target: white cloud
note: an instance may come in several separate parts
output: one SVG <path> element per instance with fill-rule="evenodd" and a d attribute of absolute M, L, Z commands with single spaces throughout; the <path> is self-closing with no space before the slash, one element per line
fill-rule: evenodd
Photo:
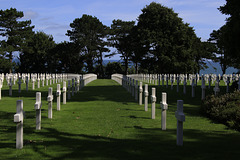
<path fill-rule="evenodd" d="M 22 18 L 29 20 L 31 20 L 36 18 L 40 15 L 38 13 L 31 10 L 26 10 L 28 11 L 24 11 L 24 17 Z"/>

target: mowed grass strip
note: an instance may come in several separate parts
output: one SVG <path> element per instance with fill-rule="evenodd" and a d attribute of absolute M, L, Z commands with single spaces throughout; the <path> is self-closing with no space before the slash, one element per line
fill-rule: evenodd
<path fill-rule="evenodd" d="M 199 109 L 201 102 L 200 98 L 201 94 L 200 89 L 196 90 L 196 98 L 191 98 L 190 89 L 189 87 L 186 95 L 182 95 L 182 89 L 177 93 L 169 88 L 163 87 L 150 86 L 148 91 L 151 91 L 151 87 L 156 87 L 157 91 L 156 120 L 151 120 L 151 105 L 149 104 L 148 112 L 144 112 L 144 106 L 139 106 L 125 89 L 114 81 L 110 80 L 97 80 L 90 83 L 86 86 L 69 100 L 66 105 L 61 105 L 61 111 L 56 111 L 56 97 L 54 97 L 53 109 L 53 120 L 47 119 L 47 110 L 48 106 L 46 101 L 48 86 L 32 91 L 30 87 L 28 92 L 24 91 L 18 95 L 16 84 L 14 88 L 13 98 L 8 96 L 8 87 L 3 88 L 2 100 L 0 100 L 0 149 L 1 159 L 219 159 L 238 159 L 240 156 L 240 135 L 238 131 L 228 130 L 223 124 L 216 124 L 199 114 Z M 24 148 L 20 150 L 15 149 L 16 126 L 13 121 L 13 116 L 16 112 L 16 101 L 23 98 L 26 117 L 24 120 Z M 181 147 L 176 146 L 176 120 L 175 115 L 177 99 L 184 99 L 184 111 L 186 115 L 186 122 L 184 122 L 184 145 Z M 42 130 L 38 131 L 35 130 L 35 112 L 34 107 L 36 91 L 42 91 Z M 167 131 L 161 131 L 161 111 L 159 103 L 161 100 L 161 92 L 167 92 L 169 108 L 167 111 Z M 56 83 L 52 86 L 56 94 Z"/>

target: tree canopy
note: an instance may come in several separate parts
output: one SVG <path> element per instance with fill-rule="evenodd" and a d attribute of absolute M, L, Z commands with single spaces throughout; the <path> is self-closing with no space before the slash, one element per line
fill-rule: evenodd
<path fill-rule="evenodd" d="M 239 66 L 238 62 L 239 58 L 239 24 L 239 2 L 236 0 L 227 0 L 227 4 L 218 8 L 222 13 L 230 16 L 227 20 L 226 25 L 217 31 L 213 31 L 209 40 L 211 43 L 207 42 L 203 42 L 196 35 L 193 27 L 183 21 L 174 10 L 155 2 L 153 2 L 143 8 L 141 13 L 136 21 L 125 21 L 118 19 L 114 19 L 110 27 L 105 26 L 97 17 L 84 14 L 79 18 L 74 19 L 70 25 L 71 29 L 67 31 L 66 35 L 69 36 L 70 42 L 63 42 L 55 44 L 53 37 L 42 32 L 33 32 L 34 26 L 31 26 L 31 20 L 24 21 L 20 21 L 24 13 L 15 9 L 0 10 L 0 36 L 4 38 L 0 42 L 0 64 L 1 72 L 6 72 L 6 69 L 11 69 L 14 64 L 12 61 L 13 52 L 18 51 L 20 62 L 18 72 L 65 72 L 80 73 L 89 72 L 98 74 L 99 77 L 106 77 L 106 74 L 112 73 L 111 69 L 122 71 L 124 68 L 124 75 L 130 72 L 155 73 L 199 73 L 200 70 L 206 68 L 205 59 L 212 59 L 220 62 L 224 72 L 231 62 L 235 66 Z M 106 56 L 110 57 L 116 54 L 120 54 L 121 59 L 120 63 L 109 63 L 106 68 L 103 63 L 103 57 L 110 51 L 112 52 Z"/>
<path fill-rule="evenodd" d="M 21 51 L 26 39 L 32 34 L 32 30 L 35 26 L 31 26 L 31 20 L 21 21 L 18 20 L 23 17 L 23 13 L 24 12 L 18 11 L 14 8 L 9 8 L 11 9 L 4 10 L 0 10 L 0 35 L 3 39 L 0 44 L 1 46 L 0 55 L 1 53 L 0 63 L 2 63 L 4 68 L 9 70 L 11 73 L 13 64 L 12 63 L 13 57 L 13 52 L 17 51 Z M 7 57 L 9 61 L 6 60 Z"/>

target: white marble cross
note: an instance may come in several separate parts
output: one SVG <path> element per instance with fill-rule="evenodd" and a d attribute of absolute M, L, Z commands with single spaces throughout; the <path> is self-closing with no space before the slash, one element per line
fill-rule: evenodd
<path fill-rule="evenodd" d="M 68 100 L 72 99 L 71 98 L 71 94 L 70 91 L 71 93 L 70 81 L 69 79 L 68 82 Z"/>
<path fill-rule="evenodd" d="M 52 91 L 52 87 L 49 87 L 48 91 L 48 95 L 47 99 L 48 103 L 48 118 L 52 119 L 52 104 L 53 98 Z"/>
<path fill-rule="evenodd" d="M 166 111 L 168 108 L 168 104 L 166 103 L 167 99 L 166 101 L 167 97 L 167 93 L 163 92 L 162 95 L 162 100 L 160 104 L 161 106 L 162 112 L 161 121 L 162 123 L 161 124 L 162 130 L 166 130 L 166 115 L 167 117 Z"/>
<path fill-rule="evenodd" d="M 182 146 L 183 144 L 183 123 L 185 120 L 185 116 L 183 112 L 183 100 L 178 100 L 177 103 L 177 111 L 175 112 L 175 116 L 177 120 L 177 144 L 178 146 Z"/>
<path fill-rule="evenodd" d="M 152 106 L 152 119 L 155 119 L 155 110 L 156 96 L 156 89 L 154 88 L 152 88 L 152 94 L 151 98 Z"/>
<path fill-rule="evenodd" d="M 185 75 L 183 85 L 183 93 L 186 94 L 186 89 L 187 81 L 187 77 Z"/>
<path fill-rule="evenodd" d="M 41 92 L 36 92 L 36 102 L 34 106 L 36 111 L 36 130 L 41 130 L 41 109 L 42 105 L 41 100 Z"/>
<path fill-rule="evenodd" d="M 60 111 L 60 105 L 61 99 L 60 101 L 61 95 L 60 97 L 61 93 L 61 89 L 60 84 L 57 84 L 57 90 L 56 94 L 57 98 L 57 110 Z"/>
<path fill-rule="evenodd" d="M 35 90 L 35 81 L 36 81 L 34 76 L 32 79 L 32 90 Z"/>
<path fill-rule="evenodd" d="M 205 98 L 205 89 L 206 89 L 204 76 L 202 76 L 202 86 L 201 84 L 202 92 L 202 98 L 200 99 L 204 100 Z"/>
<path fill-rule="evenodd" d="M 29 78 L 30 77 L 26 76 L 26 91 L 28 91 L 28 88 Z"/>
<path fill-rule="evenodd" d="M 72 96 L 74 96 L 74 79 L 72 79 Z"/>
<path fill-rule="evenodd" d="M 66 90 L 67 92 L 66 85 L 66 81 L 63 81 L 63 104 L 66 104 Z"/>
<path fill-rule="evenodd" d="M 179 75 L 177 75 L 177 92 L 179 92 L 179 84 L 180 80 L 179 79 Z"/>
<path fill-rule="evenodd" d="M 144 104 L 145 111 L 148 111 L 148 98 L 149 94 L 148 89 L 148 84 L 145 84 L 145 89 L 144 93 L 145 101 L 144 100 L 145 106 Z"/>
<path fill-rule="evenodd" d="M 195 82 L 193 78 L 192 81 L 192 97 L 195 97 L 195 86 L 194 82 Z"/>
<path fill-rule="evenodd" d="M 38 78 L 38 88 L 40 88 L 40 78 Z"/>
<path fill-rule="evenodd" d="M 142 82 L 140 82 L 139 91 L 139 105 L 142 105 L 142 92 L 143 94 Z"/>
<path fill-rule="evenodd" d="M 23 102 L 22 100 L 18 100 L 17 103 L 16 111 L 17 109 L 17 111 L 15 115 L 14 116 L 14 121 L 16 124 L 16 149 L 22 149 L 23 147 L 23 117 L 24 119 L 23 114 Z"/>
<path fill-rule="evenodd" d="M 12 78 L 10 78 L 9 85 L 9 96 L 12 96 Z"/>
<path fill-rule="evenodd" d="M 219 83 L 217 82 L 215 82 L 215 86 L 213 90 L 214 90 L 215 96 L 220 92 Z"/>
<path fill-rule="evenodd" d="M 231 77 L 227 77 L 227 84 L 226 91 L 228 94 L 229 90 L 230 78 Z"/>
<path fill-rule="evenodd" d="M 18 84 L 19 88 L 18 86 L 18 92 L 21 93 L 21 82 L 22 84 L 20 76 L 18 80 Z"/>
<path fill-rule="evenodd" d="M 208 80 L 209 81 L 208 84 L 209 82 L 208 88 L 212 87 L 211 86 L 212 76 L 210 74 Z"/>
<path fill-rule="evenodd" d="M 138 80 L 136 80 L 135 87 L 135 100 L 138 101 Z"/>

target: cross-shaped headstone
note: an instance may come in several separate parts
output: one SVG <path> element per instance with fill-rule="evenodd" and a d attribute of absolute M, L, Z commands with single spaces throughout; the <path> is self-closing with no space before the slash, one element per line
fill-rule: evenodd
<path fill-rule="evenodd" d="M 74 96 L 74 79 L 72 79 L 72 96 Z"/>
<path fill-rule="evenodd" d="M 60 84 L 57 84 L 57 90 L 56 94 L 57 98 L 57 110 L 60 111 L 60 105 L 61 99 L 60 101 L 61 95 L 60 97 L 61 93 L 61 89 Z"/>
<path fill-rule="evenodd" d="M 148 95 L 149 97 L 148 88 L 148 84 L 145 84 L 145 88 L 144 93 L 145 101 L 144 102 L 145 104 L 144 105 L 145 111 L 148 111 Z"/>
<path fill-rule="evenodd" d="M 152 119 L 155 119 L 155 110 L 156 96 L 156 89 L 154 88 L 152 88 L 152 94 L 151 98 L 152 106 Z"/>
<path fill-rule="evenodd" d="M 215 86 L 213 90 L 214 90 L 215 96 L 220 92 L 219 83 L 217 82 L 215 82 Z"/>
<path fill-rule="evenodd" d="M 202 86 L 201 84 L 202 92 L 202 98 L 200 99 L 204 100 L 205 98 L 205 89 L 206 89 L 204 76 L 202 76 Z"/>
<path fill-rule="evenodd" d="M 183 144 L 183 123 L 185 120 L 185 116 L 183 112 L 183 100 L 178 100 L 177 103 L 177 111 L 175 112 L 175 116 L 177 120 L 177 144 L 178 146 L 182 146 Z"/>
<path fill-rule="evenodd" d="M 66 90 L 67 92 L 66 85 L 66 81 L 63 81 L 63 104 L 66 104 Z"/>
<path fill-rule="evenodd" d="M 40 88 L 40 78 L 38 78 L 38 88 Z"/>
<path fill-rule="evenodd" d="M 12 96 L 12 78 L 10 78 L 9 83 L 9 96 Z"/>
<path fill-rule="evenodd" d="M 208 80 L 209 82 L 207 83 L 209 83 L 208 87 L 210 90 L 211 85 L 212 77 L 210 74 Z"/>
<path fill-rule="evenodd" d="M 22 100 L 18 100 L 17 102 L 16 109 L 17 111 L 15 115 L 14 116 L 14 121 L 16 124 L 16 149 L 22 149 L 23 147 L 23 117 L 24 119 L 23 114 L 23 102 Z"/>
<path fill-rule="evenodd" d="M 138 80 L 136 80 L 135 87 L 135 100 L 138 101 Z"/>
<path fill-rule="evenodd" d="M 52 106 L 53 96 L 52 91 L 52 87 L 49 87 L 48 91 L 48 95 L 47 99 L 48 103 L 48 118 L 51 119 L 52 119 Z"/>
<path fill-rule="evenodd" d="M 187 79 L 185 75 L 183 85 L 183 93 L 186 94 L 186 91 Z"/>
<path fill-rule="evenodd" d="M 180 80 L 179 79 L 179 75 L 177 75 L 177 92 L 179 92 L 179 84 Z"/>
<path fill-rule="evenodd" d="M 36 92 L 36 102 L 34 106 L 36 111 L 36 130 L 41 130 L 41 109 L 42 105 L 41 100 L 41 92 Z"/>
<path fill-rule="evenodd" d="M 173 90 L 173 85 L 174 79 L 172 74 L 171 79 L 171 90 Z"/>
<path fill-rule="evenodd" d="M 140 82 L 139 91 L 139 105 L 142 105 L 142 92 L 143 94 L 142 82 Z"/>
<path fill-rule="evenodd" d="M 168 78 L 169 78 L 167 73 L 166 78 L 166 88 L 168 88 Z"/>
<path fill-rule="evenodd" d="M 227 84 L 226 91 L 228 94 L 229 90 L 230 78 L 231 77 L 227 77 Z"/>
<path fill-rule="evenodd" d="M 28 88 L 29 78 L 30 77 L 26 76 L 26 91 L 28 91 Z"/>
<path fill-rule="evenodd" d="M 166 118 L 167 114 L 166 116 L 166 111 L 168 108 L 168 104 L 166 103 L 167 99 L 166 101 L 167 97 L 167 95 L 164 91 L 164 93 L 162 93 L 162 100 L 160 104 L 161 105 L 162 113 L 161 120 L 162 124 L 161 122 L 162 126 L 162 130 L 166 130 Z"/>
<path fill-rule="evenodd" d="M 18 80 L 18 84 L 19 88 L 18 86 L 18 92 L 21 93 L 21 85 L 22 81 L 21 83 L 21 77 L 19 77 Z"/>
<path fill-rule="evenodd" d="M 162 74 L 162 86 L 164 86 L 164 74 Z"/>
<path fill-rule="evenodd" d="M 71 98 L 71 94 L 70 91 L 71 93 L 70 81 L 69 79 L 68 82 L 68 100 L 72 99 Z"/>
<path fill-rule="evenodd" d="M 195 82 L 193 78 L 192 81 L 192 97 L 195 97 L 195 86 L 194 82 Z"/>

